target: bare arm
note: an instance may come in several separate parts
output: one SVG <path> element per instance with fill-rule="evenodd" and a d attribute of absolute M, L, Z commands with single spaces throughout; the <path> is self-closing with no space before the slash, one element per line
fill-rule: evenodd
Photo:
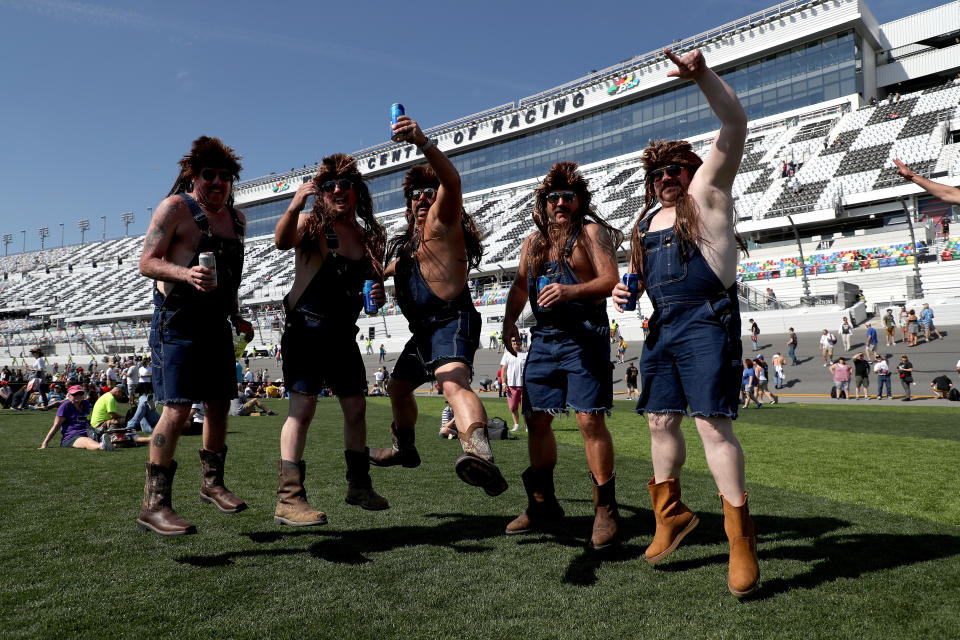
<path fill-rule="evenodd" d="M 140 274 L 158 281 L 172 282 L 186 282 L 203 292 L 215 290 L 213 269 L 197 265 L 191 268 L 179 265 L 166 259 L 176 235 L 176 230 L 181 216 L 178 207 L 187 205 L 181 205 L 179 198 L 169 197 L 162 201 L 153 215 L 145 239 L 139 266 Z"/>
<path fill-rule="evenodd" d="M 278 222 L 275 229 L 275 247 L 280 250 L 288 250 L 297 246 L 302 236 L 305 224 L 306 216 L 300 216 L 310 195 L 317 196 L 317 185 L 311 180 L 300 185 L 285 212 Z"/>
<path fill-rule="evenodd" d="M 524 243 L 516 275 L 507 297 L 502 334 L 503 343 L 505 347 L 511 354 L 516 355 L 512 347 L 511 338 L 515 337 L 519 340 L 519 332 L 516 326 L 516 322 L 528 300 L 527 285 L 528 259 L 528 251 L 532 236 L 531 234 Z"/>
<path fill-rule="evenodd" d="M 568 300 L 587 298 L 592 299 L 604 298 L 610 295 L 619 278 L 616 257 L 617 248 L 614 244 L 614 239 L 610 231 L 597 223 L 585 226 L 580 238 L 586 237 L 587 241 L 582 243 L 595 275 L 592 279 L 577 284 L 565 285 L 554 283 L 543 288 L 537 301 L 540 306 L 548 307 L 554 304 Z"/>
<path fill-rule="evenodd" d="M 906 180 L 919 186 L 927 192 L 949 204 L 960 205 L 960 189 L 939 183 L 935 182 L 917 174 L 908 167 L 898 158 L 894 158 L 893 161 L 897 168 L 897 173 Z"/>
<path fill-rule="evenodd" d="M 460 176 L 453 164 L 445 154 L 434 144 L 422 152 L 435 172 L 440 183 L 436 201 L 432 205 L 428 214 L 427 224 L 438 223 L 442 226 L 448 226 L 459 224 L 462 207 L 462 193 Z M 429 140 L 419 127 L 418 123 L 406 116 L 400 116 L 397 123 L 393 128 L 395 133 L 402 135 L 407 141 L 419 147 L 427 144 Z"/>
<path fill-rule="evenodd" d="M 50 441 L 53 437 L 56 432 L 60 429 L 65 420 L 66 419 L 60 416 L 56 416 L 54 420 L 53 425 L 48 433 L 41 443 L 40 449 L 45 449 Z"/>
<path fill-rule="evenodd" d="M 718 190 L 729 194 L 742 158 L 747 129 L 747 117 L 734 91 L 714 72 L 708 68 L 702 53 L 698 49 L 678 57 L 666 48 L 665 55 L 679 67 L 666 75 L 693 80 L 706 98 L 713 112 L 722 123 L 710 154 L 697 172 L 690 189 Z"/>

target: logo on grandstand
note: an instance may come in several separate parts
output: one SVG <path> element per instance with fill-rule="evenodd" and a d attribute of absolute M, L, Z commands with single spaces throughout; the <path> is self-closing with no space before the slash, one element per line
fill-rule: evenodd
<path fill-rule="evenodd" d="M 638 78 L 633 74 L 629 74 L 629 75 L 621 77 L 614 82 L 613 86 L 609 87 L 607 90 L 608 95 L 613 95 L 624 92 L 638 86 L 639 82 Z"/>
<path fill-rule="evenodd" d="M 285 191 L 289 189 L 290 185 L 285 181 L 281 181 L 276 183 L 272 187 L 272 191 L 275 193 L 280 193 Z"/>

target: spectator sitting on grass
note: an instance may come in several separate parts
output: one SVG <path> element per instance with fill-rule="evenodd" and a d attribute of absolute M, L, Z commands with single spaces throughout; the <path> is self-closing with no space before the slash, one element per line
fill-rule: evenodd
<path fill-rule="evenodd" d="M 60 447 L 94 450 L 100 449 L 109 450 L 111 444 L 109 439 L 99 442 L 90 426 L 89 417 L 91 410 L 91 405 L 85 398 L 84 388 L 78 384 L 68 390 L 69 399 L 62 402 L 57 412 L 53 425 L 41 444 L 40 449 L 45 449 L 56 432 L 60 430 L 62 434 Z"/>
<path fill-rule="evenodd" d="M 931 389 L 934 393 L 937 399 L 947 399 L 954 386 L 951 380 L 945 375 L 940 375 L 933 379 L 930 384 Z"/>
<path fill-rule="evenodd" d="M 111 428 L 126 426 L 125 416 L 117 412 L 117 402 L 125 403 L 129 400 L 125 383 L 119 383 L 99 397 L 95 403 L 90 418 L 90 423 L 95 431 L 102 433 Z"/>
<path fill-rule="evenodd" d="M 230 406 L 229 415 L 234 416 L 250 416 L 255 410 L 260 413 L 268 415 L 277 415 L 276 413 L 266 408 L 258 398 L 248 398 L 243 395 L 239 395 L 231 401 Z"/>

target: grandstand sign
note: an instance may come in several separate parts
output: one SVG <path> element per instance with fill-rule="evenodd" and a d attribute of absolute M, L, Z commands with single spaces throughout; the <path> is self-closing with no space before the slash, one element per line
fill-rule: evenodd
<path fill-rule="evenodd" d="M 272 191 L 275 193 L 281 193 L 286 191 L 290 188 L 290 184 L 285 181 L 279 181 L 272 186 Z"/>
<path fill-rule="evenodd" d="M 474 123 L 452 131 L 444 132 L 438 139 L 438 146 L 446 153 L 467 143 L 476 142 L 492 139 L 503 134 L 535 127 L 545 122 L 560 119 L 584 107 L 587 99 L 582 91 L 572 95 L 560 97 L 500 116 Z M 407 145 L 367 156 L 361 160 L 367 170 L 373 170 L 392 166 L 422 155 L 413 145 Z"/>
<path fill-rule="evenodd" d="M 634 88 L 639 85 L 639 78 L 634 74 L 632 73 L 628 75 L 618 78 L 607 90 L 607 94 L 611 96 L 620 93 L 622 93 Z"/>

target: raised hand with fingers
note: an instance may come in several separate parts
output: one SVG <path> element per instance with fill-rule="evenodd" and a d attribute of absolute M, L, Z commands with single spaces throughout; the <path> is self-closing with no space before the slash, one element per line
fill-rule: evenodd
<path fill-rule="evenodd" d="M 683 56 L 678 56 L 668 49 L 664 49 L 665 54 L 678 68 L 667 72 L 667 77 L 676 77 L 695 80 L 706 71 L 707 67 L 705 59 L 702 53 L 699 49 L 683 54 Z"/>

